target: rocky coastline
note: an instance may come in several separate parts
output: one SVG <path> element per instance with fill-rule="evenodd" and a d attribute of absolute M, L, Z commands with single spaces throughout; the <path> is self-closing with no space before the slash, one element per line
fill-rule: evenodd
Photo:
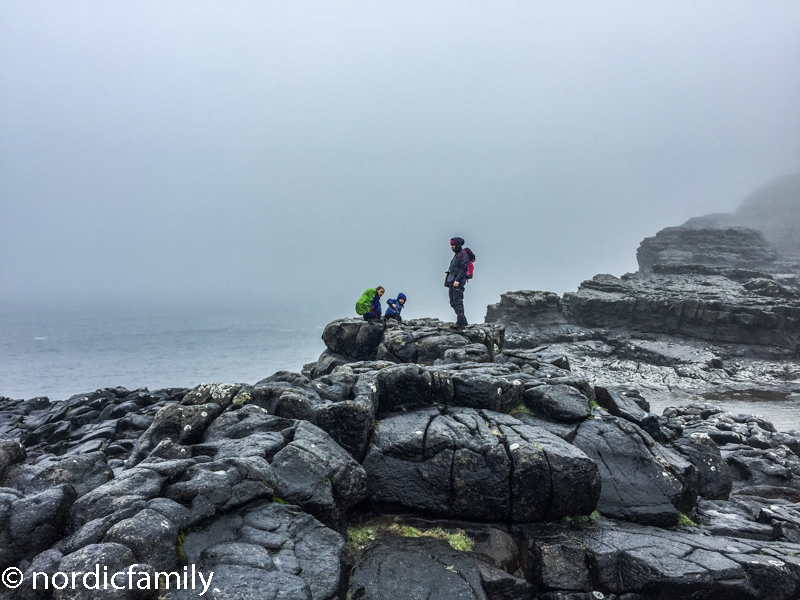
<path fill-rule="evenodd" d="M 253 384 L 209 382 L 193 389 L 137 390 L 106 388 L 60 401 L 0 399 L 0 572 L 15 568 L 23 578 L 20 586 L 0 584 L 0 599 L 123 598 L 127 599 L 186 598 L 315 600 L 513 600 L 800 599 L 800 432 L 782 430 L 759 416 L 730 413 L 708 401 L 708 392 L 800 394 L 800 282 L 758 230 L 670 228 L 641 243 L 639 272 L 618 278 L 600 274 L 564 296 L 542 291 L 509 292 L 487 310 L 486 323 L 456 330 L 433 318 L 381 323 L 339 318 L 324 329 L 325 352 L 299 373 L 279 372 Z M 149 588 L 31 588 L 34 572 L 54 583 L 57 573 L 91 573 L 98 565 L 112 573 L 134 568 L 154 583 Z M 206 590 L 184 586 L 181 573 L 214 573 Z M 686 398 L 658 415 L 649 411 L 652 398 Z"/>

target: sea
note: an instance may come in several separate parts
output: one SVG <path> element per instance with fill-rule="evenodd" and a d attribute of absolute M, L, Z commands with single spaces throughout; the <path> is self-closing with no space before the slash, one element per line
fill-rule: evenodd
<path fill-rule="evenodd" d="M 325 348 L 321 335 L 326 323 L 333 319 L 325 316 L 266 307 L 222 308 L 204 306 L 128 307 L 100 306 L 87 307 L 7 307 L 0 311 L 0 396 L 22 400 L 43 395 L 55 401 L 100 388 L 122 386 L 131 390 L 192 387 L 204 382 L 254 383 L 281 370 L 299 371 L 305 363 L 314 362 Z"/>
<path fill-rule="evenodd" d="M 125 307 L 100 305 L 68 307 L 0 306 L 0 396 L 17 399 L 45 396 L 53 400 L 62 400 L 100 388 L 121 386 L 130 389 L 190 388 L 205 382 L 254 383 L 281 370 L 299 372 L 304 364 L 315 361 L 325 348 L 321 335 L 326 323 L 346 315 L 334 315 L 273 305 L 242 307 L 187 306 Z M 772 422 L 780 431 L 800 430 L 800 395 L 785 396 L 755 393 L 696 399 L 721 405 L 727 411 L 738 414 L 757 414 Z M 687 404 L 683 398 L 671 403 L 662 398 L 650 403 L 653 412 L 660 414 L 666 406 Z"/>

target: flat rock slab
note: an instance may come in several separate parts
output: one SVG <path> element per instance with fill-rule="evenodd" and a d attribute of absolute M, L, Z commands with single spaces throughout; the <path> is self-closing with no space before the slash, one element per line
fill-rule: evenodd
<path fill-rule="evenodd" d="M 606 594 L 642 594 L 630 597 L 648 599 L 691 600 L 700 598 L 712 600 L 788 600 L 797 598 L 800 588 L 800 545 L 780 542 L 764 542 L 723 537 L 713 537 L 680 531 L 674 531 L 599 518 L 589 523 L 567 527 L 563 525 L 528 525 L 521 528 L 536 566 L 534 577 L 540 590 L 599 591 Z"/>
<path fill-rule="evenodd" d="M 490 411 L 441 407 L 395 415 L 377 423 L 363 466 L 367 472 L 368 492 L 370 501 L 402 506 L 443 516 L 484 521 L 528 522 L 592 513 L 600 493 L 598 467 L 578 449 L 542 429 L 528 426 L 510 416 Z"/>

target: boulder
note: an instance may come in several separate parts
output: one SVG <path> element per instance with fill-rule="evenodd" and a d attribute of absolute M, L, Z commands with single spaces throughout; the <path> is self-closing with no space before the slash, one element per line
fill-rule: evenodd
<path fill-rule="evenodd" d="M 690 513 L 696 504 L 697 488 L 697 474 L 694 467 L 674 452 L 660 446 L 642 429 L 622 419 L 608 415 L 584 421 L 579 427 L 573 443 L 597 463 L 602 481 L 602 490 L 597 507 L 601 514 L 614 518 L 663 527 L 676 526 L 679 520 L 679 511 Z"/>
<path fill-rule="evenodd" d="M 403 364 L 382 369 L 378 373 L 376 379 L 379 417 L 401 410 L 411 410 L 436 404 L 452 405 L 454 396 L 454 385 L 449 372 L 440 370 L 434 371 L 415 364 Z"/>
<path fill-rule="evenodd" d="M 144 459 L 161 442 L 166 439 L 181 445 L 191 444 L 202 439 L 206 427 L 222 412 L 222 408 L 214 402 L 204 404 L 187 406 L 181 405 L 170 405 L 163 408 L 157 413 L 153 422 L 144 434 L 139 438 L 128 462 L 128 466 L 132 466 Z"/>
<path fill-rule="evenodd" d="M 64 534 L 68 522 L 69 510 L 76 497 L 75 489 L 68 485 L 62 485 L 43 492 L 14 500 L 6 505 L 6 510 L 0 503 L 0 539 L 4 538 L 4 547 L 0 552 L 0 568 L 6 568 L 25 558 L 29 559 L 40 552 L 48 548 Z"/>
<path fill-rule="evenodd" d="M 572 423 L 579 422 L 587 418 L 591 413 L 591 408 L 589 404 L 589 400 L 574 387 L 562 384 L 556 385 L 543 385 L 526 389 L 524 397 L 526 406 L 535 414 L 556 423 Z"/>
<path fill-rule="evenodd" d="M 632 422 L 646 431 L 658 441 L 662 441 L 660 426 L 658 417 L 641 408 L 640 402 L 647 402 L 640 398 L 627 395 L 625 391 L 610 389 L 598 386 L 595 389 L 595 396 L 597 404 L 603 408 L 610 414 Z"/>
<path fill-rule="evenodd" d="M 203 572 L 214 571 L 214 587 L 237 599 L 284 598 L 288 600 L 333 600 L 338 597 L 344 581 L 344 540 L 337 532 L 324 526 L 317 520 L 293 506 L 261 501 L 242 508 L 237 511 L 203 523 L 189 532 L 183 542 L 183 550 L 189 563 L 194 564 Z M 179 594 L 175 598 L 190 598 Z"/>
<path fill-rule="evenodd" d="M 0 484 L 2 484 L 4 476 L 8 468 L 25 460 L 26 454 L 24 447 L 15 440 L 0 440 Z"/>
<path fill-rule="evenodd" d="M 300 374 L 283 371 L 260 381 L 253 386 L 251 397 L 246 402 L 263 408 L 272 414 L 286 418 L 307 420 L 324 430 L 339 444 L 358 459 L 363 457 L 376 409 L 376 373 L 369 371 L 362 376 L 357 375 L 350 366 L 337 367 L 331 374 L 319 377 L 313 381 Z"/>
<path fill-rule="evenodd" d="M 156 586 L 153 569 L 147 564 L 138 564 L 131 550 L 122 545 L 113 543 L 89 545 L 60 559 L 55 572 L 80 574 L 74 589 L 69 585 L 60 590 L 56 589 L 53 593 L 52 600 L 156 600 L 160 594 Z M 126 584 L 121 591 L 104 585 L 103 574 L 105 570 L 110 574 L 126 570 L 133 565 L 135 589 L 128 589 Z M 141 578 L 147 577 L 149 589 L 137 589 Z M 86 576 L 86 585 L 82 585 Z"/>
<path fill-rule="evenodd" d="M 190 390 L 182 399 L 181 404 L 186 405 L 199 405 L 211 403 L 216 403 L 223 409 L 228 407 L 240 391 L 244 386 L 240 384 L 208 383 L 203 383 Z"/>
<path fill-rule="evenodd" d="M 373 502 L 391 504 L 444 516 L 485 521 L 507 520 L 525 522 L 593 512 L 600 491 L 597 466 L 573 446 L 541 429 L 527 426 L 512 417 L 491 411 L 453 408 L 433 408 L 392 416 L 377 423 L 363 466 L 367 470 L 369 498 Z"/>
<path fill-rule="evenodd" d="M 177 567 L 177 555 L 176 548 L 179 532 L 176 525 L 159 512 L 151 509 L 145 508 L 132 517 L 120 521 L 111 527 L 103 538 L 103 543 L 118 543 L 131 549 L 138 561 L 152 565 L 157 571 L 171 571 Z"/>
<path fill-rule="evenodd" d="M 322 338 L 326 346 L 332 353 L 346 356 L 354 360 L 370 360 L 374 359 L 384 334 L 384 323 L 380 320 L 368 321 L 358 318 L 348 318 L 334 321 L 328 324 L 323 331 Z"/>
<path fill-rule="evenodd" d="M 698 495 L 708 500 L 727 500 L 732 488 L 733 477 L 729 466 L 722 456 L 718 446 L 707 434 L 700 432 L 695 432 L 676 439 L 672 443 L 672 447 L 694 465 L 698 475 Z"/>

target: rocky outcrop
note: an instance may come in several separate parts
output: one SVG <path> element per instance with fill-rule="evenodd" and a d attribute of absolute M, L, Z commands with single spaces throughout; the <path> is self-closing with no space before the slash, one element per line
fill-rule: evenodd
<path fill-rule="evenodd" d="M 360 319 L 350 318 L 335 321 L 326 326 L 322 337 L 327 347 L 316 364 L 307 364 L 303 372 L 313 378 L 329 373 L 337 366 L 357 361 L 376 360 L 397 363 L 415 363 L 423 365 L 432 365 L 436 363 L 491 362 L 503 344 L 504 327 L 485 325 L 472 325 L 456 333 L 448 324 L 435 319 L 404 320 L 401 324 L 393 320 L 370 322 Z"/>
<path fill-rule="evenodd" d="M 637 251 L 639 270 L 643 272 L 652 270 L 655 265 L 671 267 L 685 265 L 698 265 L 724 267 L 735 269 L 768 270 L 773 266 L 779 254 L 769 245 L 760 231 L 743 227 L 734 227 L 721 229 L 704 228 L 670 227 L 661 230 L 654 237 L 646 238 L 642 241 Z"/>
<path fill-rule="evenodd" d="M 429 409 L 406 414 L 399 414 L 378 422 L 364 464 L 368 477 L 369 498 L 372 502 L 398 505 L 440 516 L 486 521 L 530 522 L 591 513 L 595 509 L 600 491 L 600 483 L 597 466 L 575 447 L 541 429 L 525 425 L 516 419 L 497 413 L 464 409 Z"/>
<path fill-rule="evenodd" d="M 600 274 L 563 298 L 547 292 L 510 292 L 487 311 L 490 323 L 456 330 L 432 318 L 386 323 L 341 318 L 324 329 L 325 352 L 300 373 L 281 371 L 254 383 L 205 383 L 194 388 L 153 391 L 107 388 L 61 401 L 0 399 L 0 569 L 18 567 L 25 577 L 105 566 L 116 571 L 135 565 L 143 578 L 174 573 L 147 590 L 0 590 L 0 600 L 67 598 L 190 598 L 199 592 L 173 586 L 185 567 L 215 574 L 206 597 L 305 600 L 393 598 L 585 600 L 600 598 L 619 600 L 798 598 L 800 583 L 800 433 L 779 430 L 763 418 L 727 411 L 702 399 L 755 390 L 787 395 L 800 377 L 800 365 L 794 359 L 800 328 L 800 288 L 755 232 L 665 230 L 643 244 L 644 272 L 618 277 Z M 651 413 L 651 404 L 678 399 L 659 415 Z"/>
<path fill-rule="evenodd" d="M 686 600 L 697 598 L 778 599 L 787 600 L 797 597 L 800 562 L 793 554 L 800 552 L 800 546 L 788 543 L 760 542 L 735 538 L 701 536 L 685 530 L 673 531 L 604 519 L 598 519 L 566 528 L 558 525 L 530 525 L 522 528 L 532 559 L 532 568 L 540 590 L 557 592 L 567 590 L 576 596 L 563 595 L 559 597 L 607 597 L 612 594 L 627 598 Z"/>

